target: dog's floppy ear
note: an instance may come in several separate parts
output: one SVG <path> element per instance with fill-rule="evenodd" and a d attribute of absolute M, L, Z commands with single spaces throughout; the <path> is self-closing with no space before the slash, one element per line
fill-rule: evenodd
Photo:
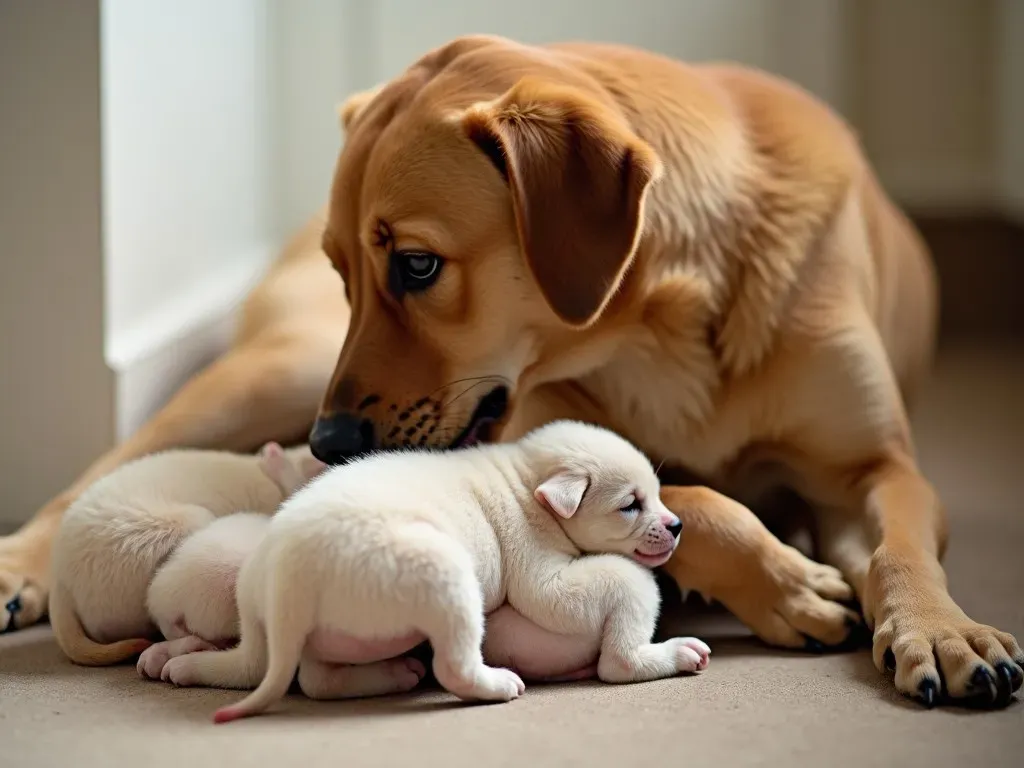
<path fill-rule="evenodd" d="M 510 185 L 516 222 L 525 256 L 547 302 L 563 321 L 582 328 L 598 317 L 618 287 L 633 258 L 642 231 L 644 201 L 649 185 L 661 174 L 661 164 L 653 150 L 630 130 L 624 119 L 594 99 L 575 89 L 526 77 L 495 101 L 474 104 L 462 117 L 462 126 L 469 138 L 491 159 Z"/>
<path fill-rule="evenodd" d="M 537 500 L 556 514 L 565 519 L 572 517 L 578 509 L 581 503 L 589 482 L 587 477 L 577 473 L 566 471 L 561 471 L 543 482 L 535 489 L 534 495 Z"/>
<path fill-rule="evenodd" d="M 382 86 L 378 85 L 376 87 L 355 93 L 349 96 L 337 109 L 339 118 L 343 131 L 347 132 L 351 127 L 354 122 L 365 109 L 381 91 Z"/>

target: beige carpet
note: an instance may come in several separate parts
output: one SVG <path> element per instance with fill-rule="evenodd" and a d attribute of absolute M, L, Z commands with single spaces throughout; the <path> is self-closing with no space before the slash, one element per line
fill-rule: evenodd
<path fill-rule="evenodd" d="M 669 619 L 670 629 L 707 638 L 715 651 L 710 668 L 700 676 L 618 688 L 590 683 L 530 687 L 524 698 L 506 705 L 466 706 L 439 691 L 363 702 L 320 704 L 291 696 L 273 715 L 216 728 L 208 722 L 213 709 L 236 698 L 233 692 L 176 689 L 139 680 L 131 668 L 97 670 L 76 668 L 62 658 L 45 627 L 0 638 L 0 767 L 64 766 L 118 768 L 125 766 L 350 766 L 375 765 L 526 766 L 536 765 L 701 766 L 809 765 L 832 766 L 978 766 L 984 768 L 1024 765 L 1024 702 L 994 714 L 955 710 L 925 711 L 898 696 L 873 668 L 867 652 L 819 657 L 764 649 L 730 618 L 687 606 Z M 923 465 L 946 499 L 952 519 L 952 545 L 947 561 L 952 591 L 968 614 L 1024 637 L 1024 355 L 972 352 L 946 356 L 916 420 Z"/>

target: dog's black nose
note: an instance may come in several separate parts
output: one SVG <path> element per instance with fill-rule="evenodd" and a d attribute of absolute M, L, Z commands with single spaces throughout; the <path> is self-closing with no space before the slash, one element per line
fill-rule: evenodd
<path fill-rule="evenodd" d="M 682 521 L 677 520 L 670 524 L 666 525 L 667 530 L 669 531 L 674 538 L 678 538 L 683 528 Z"/>
<path fill-rule="evenodd" d="M 374 448 L 374 428 L 371 420 L 345 413 L 340 413 L 327 416 L 322 416 L 317 419 L 310 434 L 309 440 L 311 451 L 316 458 L 329 465 L 341 464 Z"/>

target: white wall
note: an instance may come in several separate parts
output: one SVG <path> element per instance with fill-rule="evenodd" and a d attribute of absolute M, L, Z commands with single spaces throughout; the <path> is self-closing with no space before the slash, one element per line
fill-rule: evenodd
<path fill-rule="evenodd" d="M 253 284 L 278 247 L 276 183 L 272 176 L 276 115 L 272 108 L 270 37 L 267 0 L 102 0 L 103 198 L 106 358 L 119 377 L 118 434 L 127 434 L 172 391 L 179 379 L 224 345 L 223 319 Z"/>
<path fill-rule="evenodd" d="M 29 2 L 0 2 L 0 323 L 0 529 L 25 519 L 87 466 L 113 439 L 114 382 L 104 364 L 99 77 L 99 0 L 33 0 Z"/>

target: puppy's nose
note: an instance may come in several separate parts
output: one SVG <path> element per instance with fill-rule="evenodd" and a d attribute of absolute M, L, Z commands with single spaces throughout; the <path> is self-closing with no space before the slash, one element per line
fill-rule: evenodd
<path fill-rule="evenodd" d="M 673 538 L 678 538 L 683 528 L 682 522 L 677 519 L 672 522 L 668 523 L 665 527 L 669 531 Z"/>
<path fill-rule="evenodd" d="M 310 450 L 316 458 L 328 465 L 341 464 L 374 448 L 374 428 L 371 420 L 345 413 L 338 413 L 317 418 L 309 437 Z"/>

